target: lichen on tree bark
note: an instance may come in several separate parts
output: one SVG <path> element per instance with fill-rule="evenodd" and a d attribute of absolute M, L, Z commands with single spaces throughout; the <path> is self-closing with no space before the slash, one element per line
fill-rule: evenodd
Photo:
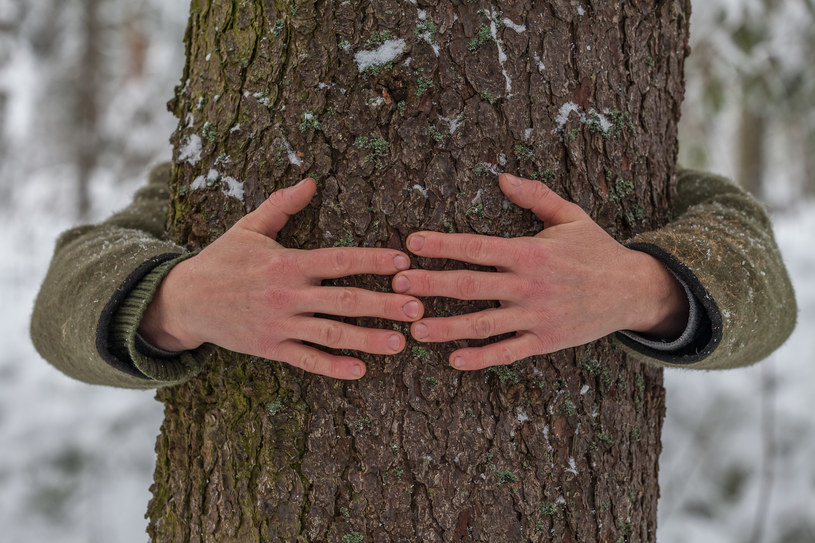
<path fill-rule="evenodd" d="M 497 171 L 507 171 L 546 181 L 558 193 L 578 203 L 619 240 L 662 223 L 670 202 L 689 12 L 689 2 L 538 2 L 334 1 L 312 2 L 193 0 L 186 39 L 187 67 L 171 107 L 177 116 L 175 175 L 168 227 L 173 238 L 193 249 L 208 244 L 275 190 L 308 175 L 318 180 L 318 198 L 280 234 L 283 245 L 305 248 L 354 245 L 402 248 L 408 233 L 421 229 L 513 236 L 532 235 L 543 227 L 532 215 L 508 203 L 497 187 Z M 446 362 L 452 346 L 409 344 L 401 356 L 364 356 L 370 371 L 360 382 L 341 382 L 306 374 L 281 364 L 224 352 L 193 382 L 158 393 L 166 406 L 150 507 L 150 533 L 155 541 L 654 541 L 655 534 L 659 440 L 664 405 L 661 372 L 624 357 L 607 339 L 585 346 L 478 372 L 456 372 Z M 489 303 L 425 299 L 428 316 L 476 311 Z M 341 283 L 378 289 L 388 288 L 387 279 L 356 277 Z M 414 259 L 418 267 L 453 268 L 461 264 Z M 404 325 L 359 318 L 361 324 L 407 330 Z M 379 64 L 366 62 L 365 52 L 379 51 Z M 234 198 L 234 183 L 240 183 L 243 199 Z"/>

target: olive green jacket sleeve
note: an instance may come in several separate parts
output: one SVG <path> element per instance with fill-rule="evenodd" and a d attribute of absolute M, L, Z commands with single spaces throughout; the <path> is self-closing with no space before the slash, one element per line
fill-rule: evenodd
<path fill-rule="evenodd" d="M 699 172 L 682 170 L 678 173 L 677 194 L 672 212 L 676 219 L 661 229 L 637 235 L 626 246 L 651 254 L 663 262 L 687 287 L 701 308 L 700 319 L 691 342 L 682 349 L 667 351 L 651 348 L 619 332 L 616 337 L 630 353 L 647 362 L 669 366 L 680 366 L 701 369 L 721 369 L 749 365 L 765 358 L 785 341 L 795 326 L 797 311 L 793 289 L 773 235 L 771 222 L 762 204 L 746 192 L 724 178 Z"/>
<path fill-rule="evenodd" d="M 145 355 L 136 343 L 138 325 L 161 280 L 178 261 L 191 256 L 187 251 L 166 239 L 164 231 L 164 219 L 168 198 L 169 164 L 162 164 L 150 173 L 147 185 L 136 193 L 130 205 L 101 224 L 81 226 L 63 233 L 58 240 L 49 270 L 36 300 L 31 321 L 31 335 L 34 345 L 42 356 L 65 374 L 88 383 L 135 388 L 151 388 L 183 382 L 199 371 L 214 349 L 210 344 L 196 350 L 159 357 Z"/>

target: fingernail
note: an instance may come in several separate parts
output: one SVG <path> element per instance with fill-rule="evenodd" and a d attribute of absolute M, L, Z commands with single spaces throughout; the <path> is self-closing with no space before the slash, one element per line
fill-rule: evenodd
<path fill-rule="evenodd" d="M 304 178 L 306 179 L 303 179 L 294 186 L 300 186 L 304 184 L 308 179 L 309 178 Z"/>
<path fill-rule="evenodd" d="M 398 276 L 394 281 L 393 287 L 395 292 L 401 293 L 407 291 L 410 287 L 410 283 L 409 279 L 405 276 Z"/>
<path fill-rule="evenodd" d="M 351 371 L 351 372 L 354 377 L 358 377 L 362 376 L 363 372 L 363 369 L 361 365 L 356 364 L 352 366 Z"/>
<path fill-rule="evenodd" d="M 428 337 L 429 333 L 427 326 L 423 323 L 419 323 L 413 327 L 413 336 L 417 339 L 422 339 Z"/>
<path fill-rule="evenodd" d="M 511 174 L 505 173 L 506 176 L 508 181 L 514 186 L 520 186 L 523 182 L 524 181 L 520 178 Z"/>
<path fill-rule="evenodd" d="M 459 357 L 455 357 L 452 362 L 453 367 L 457 369 L 463 369 L 464 365 L 464 361 L 463 358 Z"/>
<path fill-rule="evenodd" d="M 422 236 L 417 235 L 410 238 L 409 242 L 409 246 L 411 250 L 416 251 L 421 250 L 424 244 L 425 240 L 426 239 Z"/>
<path fill-rule="evenodd" d="M 401 337 L 396 334 L 392 334 L 387 340 L 387 346 L 393 351 L 399 351 L 401 347 L 402 342 L 401 341 Z"/>
<path fill-rule="evenodd" d="M 395 267 L 400 271 L 408 269 L 410 266 L 410 261 L 406 256 L 402 255 L 396 255 L 393 260 Z"/>
<path fill-rule="evenodd" d="M 419 307 L 418 303 L 414 301 L 410 301 L 403 306 L 403 310 L 406 315 L 410 318 L 414 318 L 418 316 L 419 312 Z"/>

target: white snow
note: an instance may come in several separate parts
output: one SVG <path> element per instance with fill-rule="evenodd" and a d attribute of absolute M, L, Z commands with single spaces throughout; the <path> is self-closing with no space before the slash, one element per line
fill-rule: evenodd
<path fill-rule="evenodd" d="M 422 194 L 424 198 L 428 198 L 428 192 L 426 188 L 418 184 L 414 184 L 412 188 L 413 190 L 417 190 L 418 191 Z"/>
<path fill-rule="evenodd" d="M 607 132 L 613 127 L 613 123 L 606 115 L 610 112 L 606 108 L 603 114 L 591 107 L 586 113 L 580 111 L 580 106 L 572 102 L 566 102 L 561 106 L 555 119 L 556 127 L 554 132 L 562 135 L 563 129 L 568 120 L 571 113 L 577 113 L 581 123 L 585 123 L 591 121 L 596 121 L 602 131 Z"/>
<path fill-rule="evenodd" d="M 537 52 L 535 52 L 533 56 L 533 58 L 536 64 L 539 73 L 541 73 L 545 70 L 545 66 Z"/>
<path fill-rule="evenodd" d="M 297 166 L 302 165 L 302 159 L 299 158 L 286 137 L 281 127 L 281 138 L 284 144 L 290 164 Z M 276 127 L 280 128 L 279 125 Z"/>
<path fill-rule="evenodd" d="M 561 133 L 569 117 L 572 112 L 579 112 L 579 106 L 572 102 L 565 102 L 560 108 L 557 116 L 555 120 L 557 125 L 556 130 L 559 133 Z"/>
<path fill-rule="evenodd" d="M 376 50 L 367 50 L 357 52 L 354 57 L 360 73 L 369 67 L 382 65 L 392 61 L 398 57 L 403 51 L 407 43 L 402 38 L 384 41 Z"/>
<path fill-rule="evenodd" d="M 512 97 L 512 83 L 508 73 L 505 67 L 505 63 L 507 60 L 507 56 L 503 49 L 502 41 L 498 35 L 496 21 L 497 15 L 493 8 L 490 9 L 490 32 L 492 37 L 496 44 L 498 53 L 498 60 L 502 70 L 502 74 L 505 79 L 505 86 L 507 98 Z"/>
<path fill-rule="evenodd" d="M 526 26 L 517 24 L 512 21 L 512 20 L 508 18 L 504 18 L 502 21 L 506 27 L 513 30 L 517 33 L 522 33 L 526 31 Z"/>
<path fill-rule="evenodd" d="M 196 165 L 201 160 L 202 148 L 202 142 L 201 137 L 196 134 L 191 134 L 179 149 L 179 161 L 185 161 L 192 165 Z"/>
<path fill-rule="evenodd" d="M 244 200 L 244 183 L 236 180 L 236 179 L 230 176 L 223 176 L 222 181 L 227 185 L 223 189 L 223 191 L 226 195 L 231 196 L 243 202 Z"/>
<path fill-rule="evenodd" d="M 242 202 L 244 201 L 244 183 L 236 180 L 233 176 L 224 176 L 215 169 L 210 169 L 206 176 L 201 175 L 196 177 L 190 185 L 190 190 L 205 190 L 213 186 L 218 182 L 221 189 L 224 194 L 236 198 Z"/>
<path fill-rule="evenodd" d="M 453 118 L 444 117 L 438 114 L 438 119 L 446 122 L 449 126 L 449 133 L 450 135 L 454 134 L 457 129 L 464 119 L 463 115 L 459 115 Z"/>

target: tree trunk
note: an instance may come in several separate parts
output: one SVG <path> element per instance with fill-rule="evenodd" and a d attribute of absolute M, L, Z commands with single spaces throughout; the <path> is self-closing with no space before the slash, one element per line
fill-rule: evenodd
<path fill-rule="evenodd" d="M 79 134 L 74 140 L 76 155 L 77 181 L 77 213 L 80 220 L 87 220 L 91 207 L 90 183 L 100 151 L 100 144 L 98 135 L 100 79 L 99 75 L 102 58 L 102 26 L 100 18 L 101 0 L 82 0 L 81 4 L 83 41 L 81 59 L 76 80 L 76 124 L 79 128 Z"/>
<path fill-rule="evenodd" d="M 356 245 L 402 248 L 409 232 L 426 229 L 512 236 L 533 235 L 543 227 L 529 213 L 508 204 L 498 188 L 496 174 L 503 170 L 546 181 L 560 194 L 576 202 L 619 239 L 663 223 L 671 195 L 690 2 L 509 2 L 361 1 L 298 2 L 193 0 L 186 40 L 188 65 L 171 106 L 177 117 L 174 193 L 168 224 L 172 237 L 191 248 L 205 246 L 274 191 L 307 175 L 318 179 L 318 197 L 278 238 L 284 245 L 304 248 Z M 360 382 L 343 382 L 306 374 L 284 364 L 223 352 L 205 373 L 187 384 L 158 392 L 166 413 L 158 443 L 149 532 L 155 541 L 327 541 L 331 542 L 446 541 L 654 541 L 656 528 L 657 470 L 664 402 L 661 371 L 629 360 L 607 340 L 478 372 L 456 372 L 446 363 L 453 346 L 409 343 L 400 357 L 364 356 L 370 369 Z M 427 316 L 473 311 L 488 305 L 445 299 L 426 299 Z M 388 279 L 356 277 L 338 283 L 387 290 Z M 414 266 L 452 268 L 459 264 L 414 259 Z M 392 322 L 357 319 L 361 324 L 408 329 Z"/>

